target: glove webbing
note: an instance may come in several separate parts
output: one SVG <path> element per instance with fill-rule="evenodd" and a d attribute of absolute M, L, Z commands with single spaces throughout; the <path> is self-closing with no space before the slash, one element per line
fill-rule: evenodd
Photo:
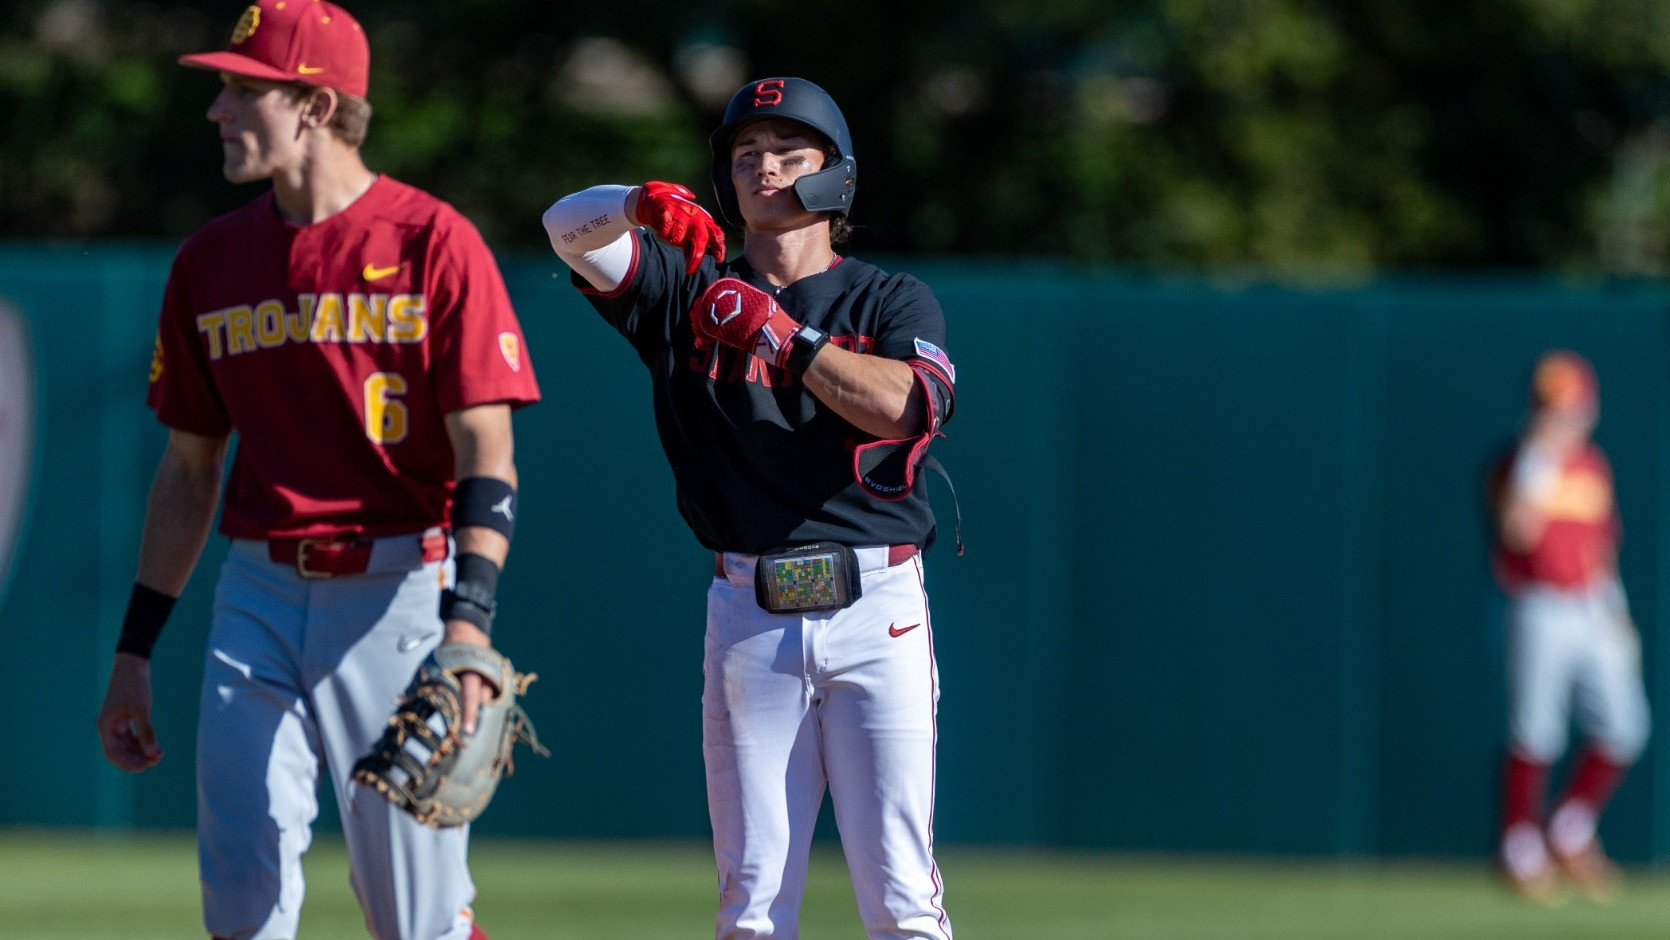
<path fill-rule="evenodd" d="M 461 709 L 456 693 L 442 683 L 430 683 L 419 688 L 412 697 L 409 710 L 403 709 L 393 717 L 385 734 L 390 738 L 381 749 L 391 764 L 406 774 L 405 782 L 397 782 L 384 775 L 376 776 L 376 783 L 382 790 L 385 783 L 394 788 L 408 801 L 415 802 L 431 797 L 443 778 L 441 774 L 428 772 L 447 762 L 461 744 L 458 731 L 461 721 Z M 429 756 L 421 762 L 407 747 L 408 741 L 415 741 Z M 446 730 L 443 736 L 428 721 L 439 714 Z"/>

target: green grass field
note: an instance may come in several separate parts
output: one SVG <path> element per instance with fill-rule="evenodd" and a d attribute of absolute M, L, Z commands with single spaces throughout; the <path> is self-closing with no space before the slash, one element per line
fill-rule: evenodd
<path fill-rule="evenodd" d="M 1482 866 L 1463 863 L 1340 863 L 1041 852 L 950 846 L 940 851 L 948 902 L 959 940 L 1243 940 L 1363 940 L 1427 938 L 1466 940 L 1630 940 L 1670 936 L 1670 875 L 1633 870 L 1622 899 L 1606 907 L 1576 900 L 1554 909 L 1532 908 L 1509 897 Z M 701 844 L 537 842 L 478 839 L 473 850 L 478 915 L 495 940 L 693 940 L 709 936 L 714 889 L 710 854 Z M 187 834 L 121 836 L 38 830 L 0 831 L 0 936 L 22 940 L 179 939 L 200 936 L 193 843 Z M 309 890 L 301 937 L 314 940 L 365 937 L 347 882 L 345 858 L 338 836 L 322 834 L 308 858 Z M 839 850 L 820 847 L 802 923 L 804 940 L 851 940 L 862 936 Z"/>

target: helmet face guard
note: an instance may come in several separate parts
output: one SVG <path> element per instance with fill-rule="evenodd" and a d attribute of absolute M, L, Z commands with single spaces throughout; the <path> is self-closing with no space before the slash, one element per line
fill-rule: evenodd
<path fill-rule="evenodd" d="M 719 126 L 709 138 L 713 161 L 712 180 L 720 211 L 725 220 L 740 228 L 745 224 L 739 209 L 736 191 L 730 179 L 732 145 L 740 127 L 750 121 L 771 118 L 792 120 L 819 131 L 833 146 L 839 158 L 817 171 L 800 177 L 792 187 L 806 211 L 848 213 L 856 190 L 856 161 L 847 124 L 837 105 L 825 90 L 805 79 L 776 76 L 750 83 L 734 94 Z"/>

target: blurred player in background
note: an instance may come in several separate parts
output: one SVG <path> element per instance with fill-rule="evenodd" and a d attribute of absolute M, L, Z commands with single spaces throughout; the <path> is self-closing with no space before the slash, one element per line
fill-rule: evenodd
<path fill-rule="evenodd" d="M 310 842 L 322 770 L 330 772 L 351 863 L 351 880 L 371 934 L 383 940 L 484 940 L 469 910 L 475 891 L 467 864 L 468 826 L 432 830 L 348 777 L 353 763 L 375 744 L 419 663 L 442 641 L 487 645 L 494 587 L 509 546 L 515 490 L 510 410 L 539 394 L 497 266 L 474 227 L 448 204 L 366 168 L 358 150 L 369 123 L 367 38 L 346 11 L 320 0 L 263 0 L 243 10 L 227 50 L 182 57 L 183 64 L 218 71 L 222 86 L 206 114 L 219 131 L 225 177 L 233 183 L 271 182 L 268 192 L 192 234 L 176 254 L 163 300 L 148 402 L 170 433 L 150 494 L 133 592 L 97 725 L 107 759 L 124 770 L 145 771 L 163 757 L 152 727 L 151 651 L 210 534 L 231 433 L 239 435 L 220 530 L 233 541 L 216 588 L 197 739 L 198 836 L 205 925 L 216 938 L 295 938 L 304 889 L 301 859 Z M 464 678 L 464 728 L 471 729 L 484 692 L 479 674 Z"/>
<path fill-rule="evenodd" d="M 1511 886 L 1525 897 L 1544 902 L 1559 898 L 1563 878 L 1594 899 L 1610 899 L 1618 889 L 1620 875 L 1596 838 L 1597 822 L 1619 782 L 1645 746 L 1649 731 L 1649 715 L 1640 666 L 1640 644 L 1616 566 L 1620 529 L 1609 462 L 1591 438 L 1599 413 L 1598 382 L 1590 364 L 1575 353 L 1557 349 L 1540 357 L 1533 372 L 1528 416 L 1520 440 L 1491 477 L 1496 526 L 1493 566 L 1508 599 L 1508 736 L 1499 863 Z M 1567 785 L 1546 820 L 1543 813 L 1550 767 L 1563 755 L 1573 711 L 1585 740 Z"/>
<path fill-rule="evenodd" d="M 795 938 L 815 821 L 828 786 L 866 934 L 873 940 L 952 937 L 933 849 L 937 676 L 921 554 L 934 540 L 935 524 L 925 491 L 913 485 L 915 467 L 952 408 L 954 370 L 945 352 L 943 310 L 924 283 L 838 254 L 856 184 L 856 161 L 845 119 L 828 93 L 801 78 L 771 78 L 740 88 L 710 139 L 716 195 L 724 217 L 743 230 L 743 256 L 725 264 L 723 234 L 687 188 L 667 183 L 595 187 L 560 199 L 543 217 L 552 244 L 598 312 L 629 341 L 650 373 L 660 440 L 673 469 L 680 511 L 701 544 L 717 553 L 708 594 L 702 720 L 709 804 L 720 887 L 718 938 Z"/>

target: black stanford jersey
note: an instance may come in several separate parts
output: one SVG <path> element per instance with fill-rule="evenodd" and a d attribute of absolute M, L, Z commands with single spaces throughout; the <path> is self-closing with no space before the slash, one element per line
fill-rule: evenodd
<path fill-rule="evenodd" d="M 740 258 L 721 266 L 705 255 L 696 275 L 686 275 L 682 252 L 641 229 L 632 232 L 636 258 L 625 280 L 616 290 L 602 294 L 576 274 L 572 280 L 602 316 L 631 342 L 651 376 L 658 433 L 675 479 L 679 511 L 703 546 L 714 550 L 756 554 L 787 545 L 826 540 L 850 545 L 931 544 L 936 526 L 923 485 L 898 501 L 877 499 L 863 491 L 854 479 L 853 448 L 875 440 L 820 403 L 794 375 L 748 353 L 697 339 L 689 322 L 689 309 L 706 288 L 723 276 L 737 277 L 773 295 L 791 318 L 829 333 L 832 343 L 852 351 L 899 360 L 924 359 L 955 380 L 946 354 L 943 310 L 926 285 L 909 275 L 891 274 L 862 261 L 839 257 L 830 269 L 777 290 Z"/>

